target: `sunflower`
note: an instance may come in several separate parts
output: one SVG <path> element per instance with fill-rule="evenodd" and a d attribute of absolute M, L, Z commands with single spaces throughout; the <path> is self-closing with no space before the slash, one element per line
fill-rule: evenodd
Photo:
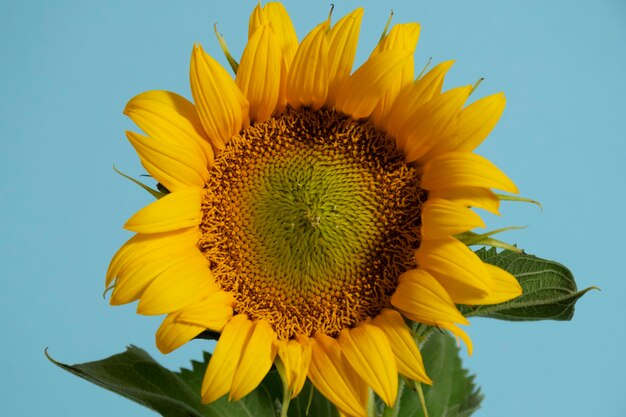
<path fill-rule="evenodd" d="M 331 26 L 330 18 L 317 26 L 299 42 L 288 14 L 280 2 L 255 7 L 250 19 L 248 41 L 238 64 L 227 54 L 236 74 L 234 78 L 197 44 L 191 55 L 190 78 L 193 103 L 170 91 L 149 91 L 132 98 L 124 111 L 147 135 L 126 132 L 144 167 L 168 192 L 129 218 L 124 228 L 136 233 L 112 258 L 105 284 L 112 287 L 111 304 L 118 305 L 139 300 L 137 312 L 146 315 L 167 315 L 156 334 L 157 347 L 166 354 L 207 330 L 220 333 L 203 381 L 201 399 L 207 404 L 227 394 L 236 401 L 255 389 L 274 364 L 280 372 L 287 391 L 292 398 L 301 391 L 306 378 L 346 416 L 365 416 L 370 388 L 390 407 L 396 401 L 398 376 L 430 384 L 410 325 L 411 321 L 445 329 L 464 340 L 471 352 L 471 341 L 459 326 L 469 324 L 455 304 L 479 305 L 504 302 L 522 293 L 516 279 L 501 269 L 485 264 L 455 236 L 484 224 L 474 207 L 498 214 L 499 199 L 491 188 L 517 193 L 514 183 L 488 160 L 472 152 L 496 125 L 506 103 L 503 94 L 495 94 L 466 105 L 472 85 L 442 91 L 443 79 L 453 62 L 443 62 L 415 80 L 413 56 L 421 28 L 417 23 L 397 24 L 384 35 L 365 63 L 352 72 L 363 9 L 357 9 Z"/>

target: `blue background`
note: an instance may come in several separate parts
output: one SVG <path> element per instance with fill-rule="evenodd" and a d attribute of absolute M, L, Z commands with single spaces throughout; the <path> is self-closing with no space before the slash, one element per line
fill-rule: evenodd
<path fill-rule="evenodd" d="M 188 66 L 191 47 L 196 40 L 224 63 L 211 27 L 217 22 L 236 58 L 244 46 L 248 17 L 256 2 L 168 1 L 1 1 L 0 6 L 0 310 L 0 414 L 7 416 L 150 416 L 154 413 L 53 367 L 42 354 L 45 346 L 60 362 L 73 363 L 99 359 L 121 351 L 130 343 L 143 347 L 167 367 L 176 368 L 199 356 L 207 342 L 195 341 L 166 357 L 157 352 L 153 341 L 159 318 L 135 316 L 134 305 L 112 308 L 102 299 L 103 279 L 111 254 L 130 236 L 120 225 L 152 198 L 113 172 L 112 163 L 135 178 L 144 172 L 123 133 L 133 125 L 121 113 L 128 98 L 148 89 L 168 89 L 189 96 Z M 476 318 L 468 330 L 475 344 L 475 354 L 463 362 L 475 373 L 486 397 L 478 417 L 626 415 L 624 344 L 626 340 L 623 308 L 620 302 L 626 292 L 623 245 L 626 211 L 624 114 L 626 109 L 626 2 L 620 1 L 456 1 L 435 2 L 393 1 L 366 5 L 357 61 L 362 63 L 378 39 L 391 8 L 395 11 L 394 22 L 419 21 L 423 30 L 415 57 L 418 72 L 431 56 L 434 62 L 457 59 L 445 86 L 466 85 L 486 76 L 474 97 L 504 90 L 509 101 L 504 116 L 480 152 L 502 167 L 518 185 L 523 195 L 541 200 L 544 212 L 532 205 L 503 203 L 501 220 L 485 214 L 490 226 L 529 225 L 527 229 L 501 236 L 531 252 L 569 265 L 581 286 L 598 285 L 603 291 L 590 293 L 579 302 L 573 322 L 508 323 Z M 287 2 L 300 37 L 328 14 L 329 2 Z M 336 18 L 360 4 L 337 1 Z"/>

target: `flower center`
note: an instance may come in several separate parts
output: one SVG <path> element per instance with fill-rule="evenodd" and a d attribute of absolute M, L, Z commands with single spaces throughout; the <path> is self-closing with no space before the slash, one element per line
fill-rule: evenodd
<path fill-rule="evenodd" d="M 421 171 L 404 163 L 403 154 L 395 148 L 392 139 L 377 131 L 371 123 L 355 121 L 329 110 L 287 109 L 284 113 L 264 123 L 255 124 L 230 141 L 225 150 L 216 157 L 202 205 L 203 216 L 199 246 L 210 262 L 211 271 L 223 289 L 235 294 L 235 312 L 247 314 L 250 318 L 268 320 L 281 339 L 288 339 L 299 334 L 312 335 L 318 331 L 334 337 L 344 328 L 377 315 L 381 309 L 387 307 L 401 273 L 415 266 L 413 251 L 419 246 L 421 206 L 427 193 L 419 187 Z"/>

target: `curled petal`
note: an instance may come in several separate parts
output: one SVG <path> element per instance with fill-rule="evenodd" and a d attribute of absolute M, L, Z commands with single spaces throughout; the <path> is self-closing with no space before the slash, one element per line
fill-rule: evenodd
<path fill-rule="evenodd" d="M 190 70 L 190 78 L 192 94 L 197 107 L 199 116 L 205 131 L 215 149 L 222 150 L 233 135 L 237 134 L 240 130 L 247 127 L 249 123 L 249 106 L 248 102 L 231 77 L 222 66 L 205 52 L 200 45 L 195 45 L 192 54 Z"/>
<path fill-rule="evenodd" d="M 270 369 L 274 360 L 276 353 L 276 349 L 274 343 L 276 340 L 276 335 L 272 328 L 266 321 L 261 320 L 254 323 L 248 340 L 242 351 L 241 357 L 232 381 L 232 385 L 230 391 L 229 400 L 239 400 L 256 388 Z"/>
<path fill-rule="evenodd" d="M 394 310 L 388 309 L 384 309 L 373 319 L 373 324 L 380 328 L 388 339 L 395 358 L 399 373 L 413 380 L 419 381 L 424 383 L 431 384 L 432 382 L 426 373 L 421 355 L 414 338 L 400 313 Z"/>
<path fill-rule="evenodd" d="M 416 259 L 421 268 L 426 270 L 437 279 L 450 295 L 455 303 L 466 304 L 466 297 L 484 297 L 490 293 L 492 285 L 491 278 L 480 258 L 464 244 L 450 236 L 442 239 L 423 241 L 420 247 L 416 252 Z"/>
<path fill-rule="evenodd" d="M 291 393 L 291 398 L 295 398 L 301 390 L 305 382 L 308 371 L 311 358 L 311 353 L 312 349 L 307 337 L 301 336 L 296 339 L 292 339 L 288 341 L 278 341 L 278 355 L 285 369 L 285 374 L 287 386 Z"/>
<path fill-rule="evenodd" d="M 457 203 L 438 198 L 429 198 L 422 208 L 422 235 L 423 239 L 435 239 L 442 238 L 464 232 L 479 227 L 486 227 L 480 216 L 472 210 Z"/>
<path fill-rule="evenodd" d="M 393 137 L 397 137 L 402 126 L 411 118 L 411 114 L 435 96 L 439 95 L 442 88 L 445 75 L 453 64 L 453 61 L 448 61 L 439 64 L 423 76 L 415 81 L 412 85 L 407 85 L 400 91 L 388 113 L 388 117 L 382 120 L 381 127 Z"/>
<path fill-rule="evenodd" d="M 389 342 L 382 330 L 370 324 L 362 323 L 355 328 L 342 330 L 339 341 L 343 354 L 354 370 L 383 400 L 390 408 L 395 402 L 398 388 L 397 383 L 398 379 L 393 352 Z"/>
<path fill-rule="evenodd" d="M 328 34 L 329 42 L 329 82 L 328 95 L 326 103 L 329 107 L 333 107 L 336 101 L 339 92 L 343 84 L 350 75 L 355 57 L 363 11 L 363 8 L 358 8 L 338 21 L 331 29 Z"/>
<path fill-rule="evenodd" d="M 382 52 L 371 57 L 345 81 L 337 97 L 336 106 L 337 110 L 356 119 L 370 116 L 376 107 L 383 93 L 391 87 L 403 70 L 406 62 L 412 59 L 410 52 L 390 50 Z"/>
<path fill-rule="evenodd" d="M 204 377 L 201 390 L 203 403 L 211 403 L 226 394 L 231 388 L 233 379 L 243 351 L 252 331 L 253 323 L 248 319 L 246 315 L 241 314 L 233 317 L 226 325 L 221 334 L 207 368 Z"/>
<path fill-rule="evenodd" d="M 157 347 L 161 353 L 166 354 L 171 352 L 189 341 L 204 331 L 204 327 L 185 323 L 181 323 L 176 321 L 178 314 L 176 313 L 172 313 L 167 316 L 162 323 L 156 333 L 156 343 Z"/>
<path fill-rule="evenodd" d="M 518 189 L 512 181 L 499 169 L 492 163 L 485 158 L 476 154 L 465 152 L 458 152 L 454 151 L 441 154 L 428 162 L 424 167 L 424 174 L 422 178 L 422 187 L 428 190 L 438 190 L 471 187 L 494 188 L 513 193 L 518 193 Z"/>
<path fill-rule="evenodd" d="M 200 155 L 204 156 L 204 165 L 210 167 L 213 163 L 214 153 L 198 115 L 196 107 L 190 102 L 181 96 L 173 92 L 156 90 L 142 93 L 136 96 L 128 102 L 124 111 L 147 135 L 159 141 L 166 141 L 178 146 L 182 146 L 193 149 Z"/>
<path fill-rule="evenodd" d="M 164 196 L 160 199 L 153 202 L 140 210 L 128 220 L 124 226 L 127 229 L 135 232 L 149 234 L 173 231 L 196 226 L 200 223 L 202 215 L 201 210 L 201 200 L 203 192 L 202 188 L 189 187 L 188 188 L 180 189 Z"/>
<path fill-rule="evenodd" d="M 465 187 L 461 188 L 451 188 L 429 191 L 429 198 L 433 199 L 438 198 L 444 199 L 455 202 L 463 206 L 481 208 L 499 216 L 499 210 L 500 200 L 489 188 L 473 187 Z"/>
<path fill-rule="evenodd" d="M 328 91 L 329 74 L 328 55 L 329 46 L 326 31 L 328 27 L 328 21 L 317 26 L 304 38 L 295 55 L 287 77 L 286 95 L 288 103 L 295 108 L 302 106 L 309 107 L 318 110 L 325 103 Z"/>
<path fill-rule="evenodd" d="M 338 341 L 318 332 L 312 342 L 312 355 L 309 370 L 309 377 L 314 386 L 327 398 L 332 402 L 345 414 L 358 417 L 368 417 L 366 407 L 368 399 L 368 388 L 365 382 L 356 374 L 342 354 Z"/>
<path fill-rule="evenodd" d="M 283 60 L 277 37 L 268 23 L 258 27 L 249 40 L 243 53 L 236 77 L 236 84 L 247 98 L 250 105 L 250 120 L 258 122 L 265 122 L 274 111 L 278 103 L 281 84 L 281 71 Z"/>
<path fill-rule="evenodd" d="M 165 186 L 168 190 L 172 191 L 191 186 L 202 187 L 208 178 L 208 171 L 204 156 L 200 153 L 194 151 L 193 147 L 189 147 L 184 144 L 178 144 L 171 141 L 163 141 L 156 138 L 151 138 L 132 132 L 126 132 L 128 140 L 135 149 L 144 167 L 152 177 Z"/>

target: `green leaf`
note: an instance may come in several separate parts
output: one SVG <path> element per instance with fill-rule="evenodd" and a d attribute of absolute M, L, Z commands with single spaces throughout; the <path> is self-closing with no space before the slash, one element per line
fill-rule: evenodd
<path fill-rule="evenodd" d="M 524 253 L 516 253 L 506 250 L 499 253 L 493 248 L 487 250 L 483 248 L 475 252 L 484 262 L 497 266 L 507 271 L 516 277 L 523 289 L 523 294 L 515 299 L 501 304 L 480 306 L 475 308 L 464 308 L 465 316 L 480 316 L 515 321 L 544 320 L 569 320 L 573 317 L 575 304 L 584 294 L 595 287 L 591 287 L 578 291 L 572 273 L 564 266 L 556 262 L 543 259 Z"/>
<path fill-rule="evenodd" d="M 178 374 L 161 366 L 143 350 L 131 345 L 126 351 L 102 360 L 82 364 L 68 365 L 56 361 L 46 354 L 53 363 L 71 373 L 143 405 L 166 417 L 275 417 L 276 413 L 273 401 L 266 387 L 260 387 L 240 401 L 229 402 L 226 396 L 209 405 L 201 405 L 200 388 L 210 355 L 205 353 L 203 362 L 192 362 L 192 370 L 182 369 Z"/>
<path fill-rule="evenodd" d="M 131 345 L 125 352 L 110 357 L 103 360 L 73 365 L 67 365 L 56 361 L 46 354 L 53 363 L 71 373 L 109 390 L 117 393 L 149 408 L 167 417 L 192 417 L 219 416 L 214 413 L 205 413 L 200 402 L 199 391 L 194 391 L 169 370 L 156 363 L 144 350 Z"/>
<path fill-rule="evenodd" d="M 427 373 L 434 382 L 432 386 L 422 385 L 426 402 L 428 417 L 468 417 L 479 408 L 483 397 L 475 383 L 474 378 L 467 370 L 462 368 L 461 360 L 459 356 L 459 350 L 453 337 L 445 333 L 434 332 L 421 349 Z M 398 417 L 425 417 L 418 395 L 414 390 L 405 388 L 401 396 Z"/>

